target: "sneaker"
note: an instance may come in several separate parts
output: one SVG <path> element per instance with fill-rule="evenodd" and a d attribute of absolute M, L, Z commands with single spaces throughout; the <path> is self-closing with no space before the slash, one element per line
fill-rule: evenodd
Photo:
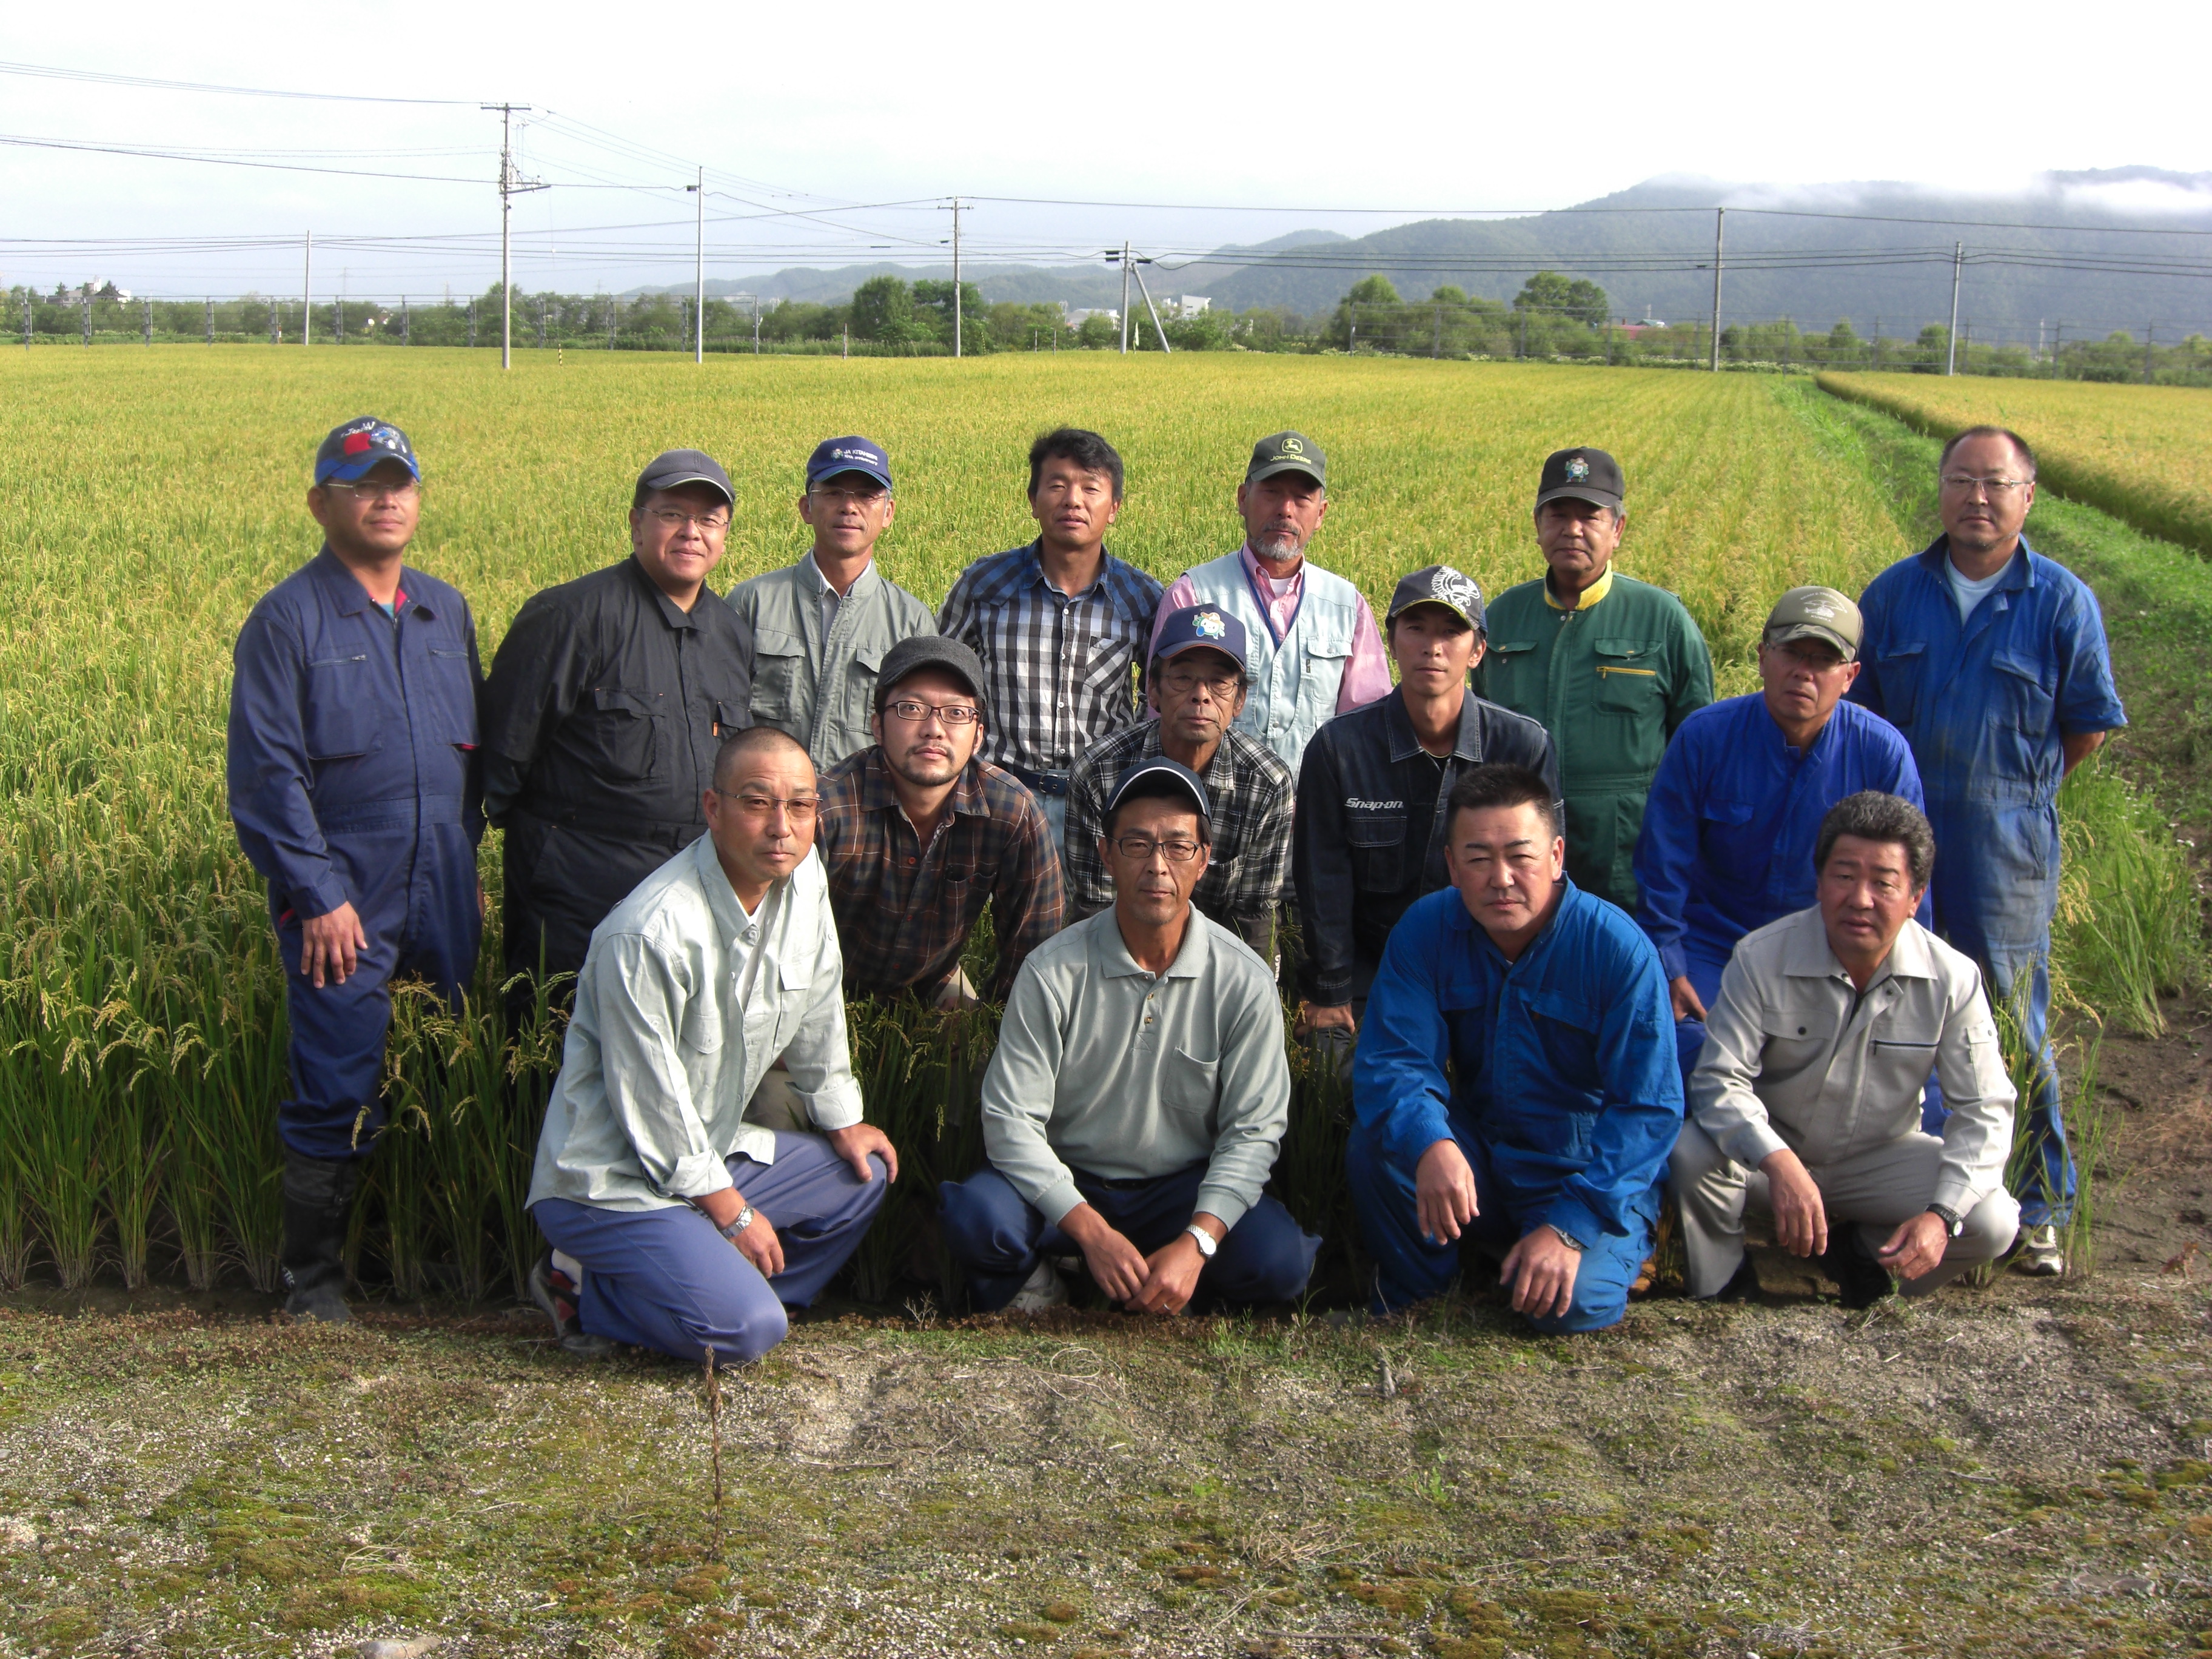
<path fill-rule="evenodd" d="M 614 1346 L 610 1339 L 588 1334 L 581 1327 L 578 1304 L 580 1275 L 566 1269 L 550 1249 L 532 1268 L 526 1283 L 531 1299 L 551 1321 L 562 1351 L 585 1358 L 596 1358 L 609 1352 Z"/>
<path fill-rule="evenodd" d="M 1067 1305 L 1070 1298 L 1066 1283 L 1050 1261 L 1040 1261 L 1026 1281 L 1006 1306 L 1006 1312 L 1034 1314 Z"/>
<path fill-rule="evenodd" d="M 1866 1252 L 1855 1228 L 1831 1232 L 1829 1247 L 1820 1260 L 1822 1270 L 1838 1284 L 1841 1304 L 1850 1310 L 1864 1310 L 1894 1292 L 1894 1285 L 1888 1273 Z"/>
<path fill-rule="evenodd" d="M 2016 1271 L 2036 1277 L 2058 1277 L 2065 1273 L 2067 1264 L 2055 1223 L 2022 1228 L 2013 1264 Z"/>

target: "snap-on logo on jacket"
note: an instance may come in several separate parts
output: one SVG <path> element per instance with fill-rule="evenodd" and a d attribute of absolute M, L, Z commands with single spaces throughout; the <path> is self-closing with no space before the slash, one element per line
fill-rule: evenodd
<path fill-rule="evenodd" d="M 1402 799 L 1385 800 L 1364 799 L 1354 796 L 1348 796 L 1345 803 L 1346 809 L 1359 811 L 1404 810 L 1406 803 Z"/>

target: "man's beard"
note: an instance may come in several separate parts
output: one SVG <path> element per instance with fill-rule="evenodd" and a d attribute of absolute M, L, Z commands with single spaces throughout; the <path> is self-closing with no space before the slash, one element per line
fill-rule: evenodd
<path fill-rule="evenodd" d="M 885 763 L 900 779 L 917 787 L 935 787 L 951 781 L 961 771 L 961 763 L 948 755 L 941 760 L 906 758 L 894 760 L 887 752 Z M 924 775 L 921 769 L 925 766 L 937 775 Z"/>
<path fill-rule="evenodd" d="M 1302 546 L 1292 533 L 1279 533 L 1254 538 L 1251 545 L 1256 556 L 1275 562 L 1280 562 L 1298 557 L 1302 553 Z"/>

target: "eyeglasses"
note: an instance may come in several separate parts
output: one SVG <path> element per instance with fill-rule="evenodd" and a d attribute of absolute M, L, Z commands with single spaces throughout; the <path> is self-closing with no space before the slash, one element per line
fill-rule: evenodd
<path fill-rule="evenodd" d="M 1218 701 L 1225 702 L 1236 694 L 1242 684 L 1241 677 L 1234 674 L 1205 675 L 1188 670 L 1170 670 L 1161 677 L 1162 690 L 1179 696 L 1191 696 L 1202 686 Z"/>
<path fill-rule="evenodd" d="M 1116 838 L 1112 844 L 1121 857 L 1135 862 L 1148 862 L 1158 851 L 1173 863 L 1188 863 L 1198 854 L 1200 844 L 1193 840 L 1178 839 L 1158 841 L 1148 836 L 1133 834 Z"/>
<path fill-rule="evenodd" d="M 1957 495 L 1971 495 L 1978 491 L 1985 491 L 1992 502 L 2006 499 L 2013 494 L 2029 487 L 2033 480 L 1945 474 L 1941 477 L 1940 483 L 1945 490 Z"/>
<path fill-rule="evenodd" d="M 768 818 L 773 816 L 776 808 L 781 807 L 793 824 L 811 822 L 818 811 L 820 802 L 819 797 L 775 798 L 750 793 L 735 794 L 715 788 L 714 793 L 732 803 L 739 812 L 748 817 Z"/>
<path fill-rule="evenodd" d="M 948 727 L 957 727 L 972 723 L 979 718 L 979 709 L 967 705 L 930 705 L 914 699 L 902 699 L 887 704 L 888 710 L 902 720 L 913 723 L 924 722 L 934 714 Z"/>
<path fill-rule="evenodd" d="M 374 503 L 413 499 L 420 495 L 419 482 L 411 478 L 401 483 L 377 482 L 349 483 L 330 482 L 322 486 L 326 489 L 343 493 L 362 502 Z"/>
<path fill-rule="evenodd" d="M 646 509 L 649 516 L 668 529 L 679 530 L 687 526 L 694 527 L 703 533 L 726 532 L 731 520 L 726 514 L 693 515 L 672 508 L 656 507 Z"/>
<path fill-rule="evenodd" d="M 887 497 L 890 492 L 879 485 L 851 488 L 825 484 L 812 486 L 809 493 L 817 498 L 829 502 L 870 505 Z"/>

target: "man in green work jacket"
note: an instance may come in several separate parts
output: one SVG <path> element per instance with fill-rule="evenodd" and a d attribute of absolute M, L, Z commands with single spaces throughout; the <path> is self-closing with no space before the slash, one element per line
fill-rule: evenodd
<path fill-rule="evenodd" d="M 1490 648 L 1475 672 L 1477 694 L 1544 724 L 1557 752 L 1566 811 L 1567 869 L 1575 884 L 1632 912 L 1638 898 L 1632 865 L 1649 788 L 1669 738 L 1686 717 L 1713 701 L 1711 659 L 1700 631 L 1679 600 L 1666 591 L 1617 574 L 1612 562 L 1626 527 L 1624 476 L 1613 458 L 1601 450 L 1578 447 L 1552 453 L 1543 466 L 1534 513 L 1535 532 L 1548 567 L 1547 577 L 1508 588 L 1489 605 Z"/>

